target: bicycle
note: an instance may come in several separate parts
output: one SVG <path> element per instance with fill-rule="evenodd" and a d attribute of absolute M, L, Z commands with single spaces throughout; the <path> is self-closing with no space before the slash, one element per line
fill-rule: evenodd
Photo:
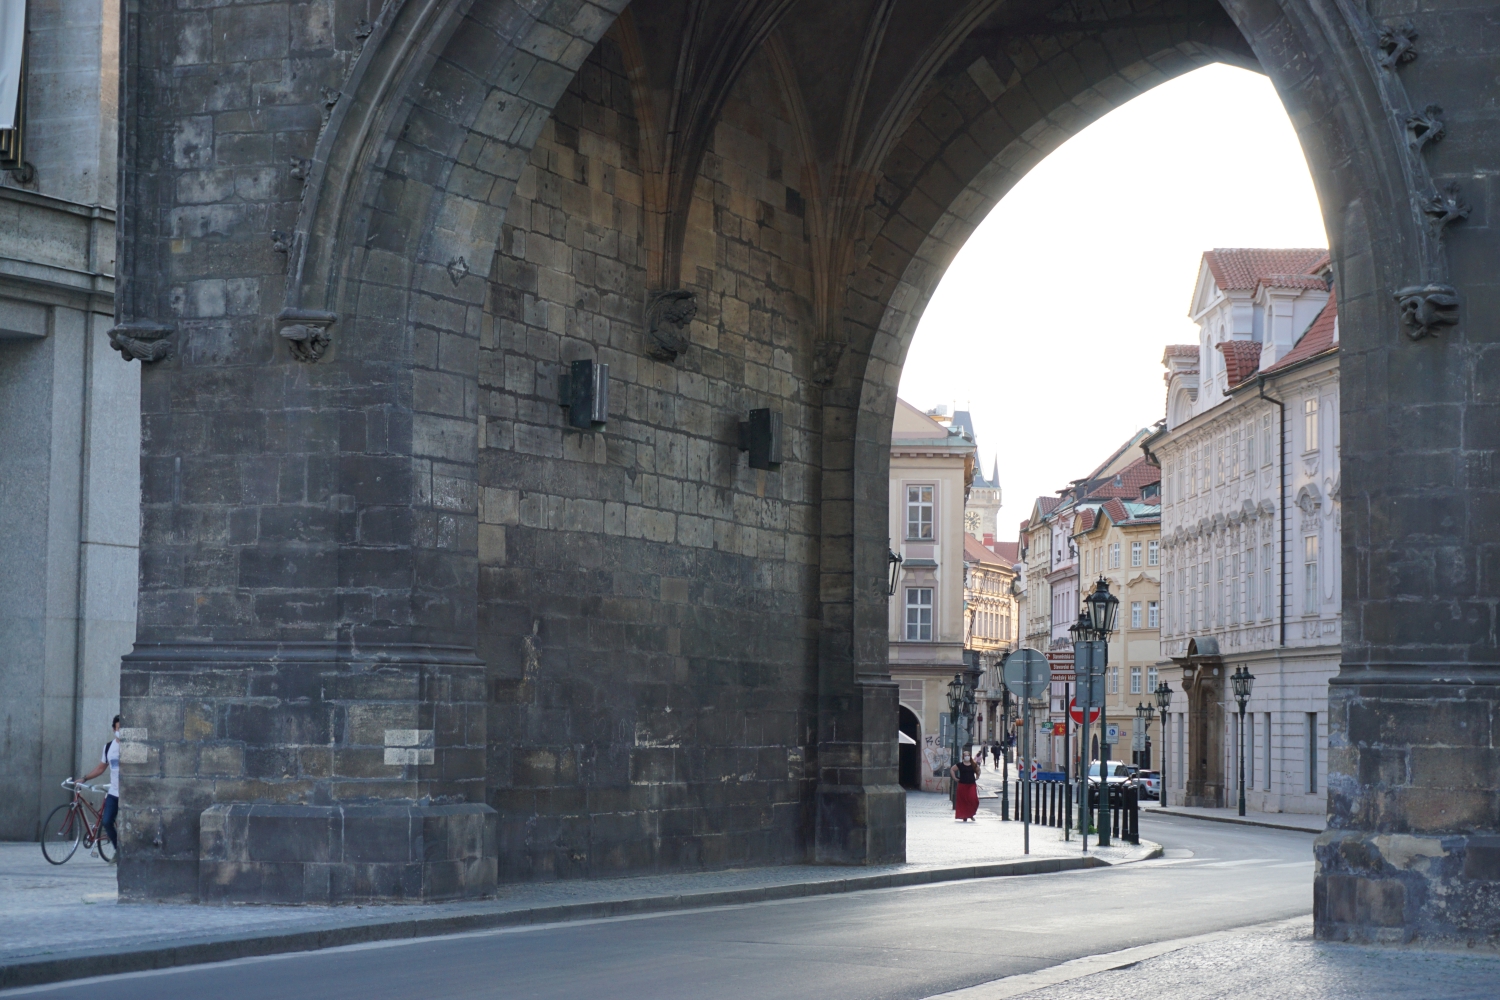
<path fill-rule="evenodd" d="M 114 863 L 117 857 L 116 849 L 102 829 L 102 813 L 82 795 L 84 791 L 98 792 L 103 789 L 70 779 L 61 782 L 63 788 L 74 793 L 71 802 L 56 807 L 48 817 L 43 827 L 41 849 L 46 860 L 53 865 L 61 865 L 72 857 L 81 842 L 93 850 L 97 847 L 98 855 L 107 863 Z"/>

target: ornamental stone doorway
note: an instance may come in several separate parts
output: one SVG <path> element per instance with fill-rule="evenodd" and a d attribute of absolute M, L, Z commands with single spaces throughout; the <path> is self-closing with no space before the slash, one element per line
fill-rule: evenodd
<path fill-rule="evenodd" d="M 145 0 L 126 17 L 117 347 L 143 365 L 143 525 L 138 640 L 122 671 L 122 708 L 132 729 L 120 881 L 124 898 L 277 901 L 454 898 L 507 881 L 788 862 L 879 864 L 903 857 L 905 800 L 897 779 L 896 690 L 886 672 L 886 463 L 898 373 L 921 310 L 959 245 L 1017 178 L 1075 131 L 1153 84 L 1215 60 L 1263 70 L 1274 81 L 1298 128 L 1324 209 L 1343 322 L 1345 648 L 1330 700 L 1330 831 L 1318 845 L 1317 922 L 1326 938 L 1482 940 L 1500 929 L 1500 818 L 1494 506 L 1496 246 L 1487 218 L 1499 148 L 1481 72 L 1496 57 L 1478 14 L 1435 3 L 1164 0 L 1131 3 L 716 0 L 336 0 L 191 9 Z M 739 446 L 753 410 L 768 416 L 753 466 Z"/>

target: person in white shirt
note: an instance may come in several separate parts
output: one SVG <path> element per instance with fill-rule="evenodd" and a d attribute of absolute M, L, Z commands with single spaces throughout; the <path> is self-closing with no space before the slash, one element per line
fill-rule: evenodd
<path fill-rule="evenodd" d="M 115 715 L 112 724 L 112 738 L 103 748 L 100 762 L 93 770 L 83 777 L 82 781 L 86 782 L 102 774 L 108 768 L 110 776 L 108 790 L 104 803 L 101 816 L 101 827 L 108 837 L 118 857 L 118 839 L 115 823 L 118 812 L 119 796 L 120 750 L 119 735 L 121 716 Z"/>

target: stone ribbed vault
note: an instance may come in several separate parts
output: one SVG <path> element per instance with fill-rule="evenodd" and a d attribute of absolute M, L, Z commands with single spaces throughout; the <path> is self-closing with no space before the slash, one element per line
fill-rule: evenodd
<path fill-rule="evenodd" d="M 904 801 L 896 782 L 895 691 L 885 670 L 886 461 L 897 377 L 921 308 L 966 235 L 1020 176 L 1072 133 L 1159 82 L 1215 60 L 1263 69 L 1275 81 L 1301 136 L 1326 214 L 1342 317 L 1345 663 L 1332 695 L 1331 828 L 1318 847 L 1317 918 L 1327 937 L 1492 939 L 1500 927 L 1500 684 L 1497 665 L 1496 257 L 1489 221 L 1500 130 L 1484 91 L 1495 56 L 1493 11 L 1451 3 L 1336 0 L 956 0 L 334 0 L 191 5 L 141 0 L 125 18 L 119 324 L 122 353 L 144 361 L 140 631 L 121 678 L 128 744 L 121 890 L 126 899 L 274 900 L 451 899 L 517 880 L 803 861 L 865 865 L 904 856 Z M 609 365 L 608 423 L 588 432 L 569 427 L 558 384 L 575 360 Z M 750 469 L 738 445 L 738 423 L 759 407 L 782 415 L 785 458 L 777 469 Z M 1430 104 L 1447 108 L 1445 136 L 1433 142 Z"/>

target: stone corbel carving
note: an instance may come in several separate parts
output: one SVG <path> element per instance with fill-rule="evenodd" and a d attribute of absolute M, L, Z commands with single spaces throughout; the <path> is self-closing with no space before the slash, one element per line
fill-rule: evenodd
<path fill-rule="evenodd" d="M 108 334 L 110 346 L 119 352 L 125 361 L 138 360 L 145 364 L 160 361 L 170 356 L 172 352 L 172 342 L 169 338 L 174 331 L 173 327 L 148 321 L 132 321 L 116 325 Z"/>
<path fill-rule="evenodd" d="M 1406 117 L 1405 124 L 1409 147 L 1415 152 L 1420 154 L 1428 143 L 1440 141 L 1446 135 L 1446 126 L 1442 116 L 1443 110 L 1440 105 L 1430 103 L 1422 113 L 1412 113 Z"/>
<path fill-rule="evenodd" d="M 338 319 L 336 314 L 322 311 L 286 308 L 277 315 L 278 334 L 287 340 L 293 357 L 300 362 L 312 363 L 321 360 L 331 343 L 329 328 Z"/>
<path fill-rule="evenodd" d="M 670 362 L 686 351 L 689 343 L 688 328 L 697 311 L 698 306 L 695 293 L 687 290 L 670 290 L 653 293 L 649 296 L 646 310 L 647 354 L 654 358 Z"/>
<path fill-rule="evenodd" d="M 1382 29 L 1377 43 L 1380 53 L 1378 60 L 1382 67 L 1394 71 L 1400 65 L 1413 61 L 1417 56 L 1415 41 L 1419 36 L 1411 21 L 1407 20 L 1402 26 L 1388 26 Z"/>
<path fill-rule="evenodd" d="M 1427 216 L 1435 236 L 1441 238 L 1448 225 L 1468 217 L 1472 208 L 1462 196 L 1458 182 L 1448 182 L 1443 188 L 1424 199 L 1422 203 L 1423 213 Z"/>
<path fill-rule="evenodd" d="M 1455 289 L 1448 285 L 1431 283 L 1406 287 L 1394 292 L 1408 336 L 1413 340 L 1438 335 L 1440 327 L 1457 325 L 1458 320 L 1459 300 Z"/>
<path fill-rule="evenodd" d="M 827 387 L 833 383 L 846 346 L 843 342 L 821 341 L 816 344 L 812 378 L 813 383 L 820 387 Z"/>

